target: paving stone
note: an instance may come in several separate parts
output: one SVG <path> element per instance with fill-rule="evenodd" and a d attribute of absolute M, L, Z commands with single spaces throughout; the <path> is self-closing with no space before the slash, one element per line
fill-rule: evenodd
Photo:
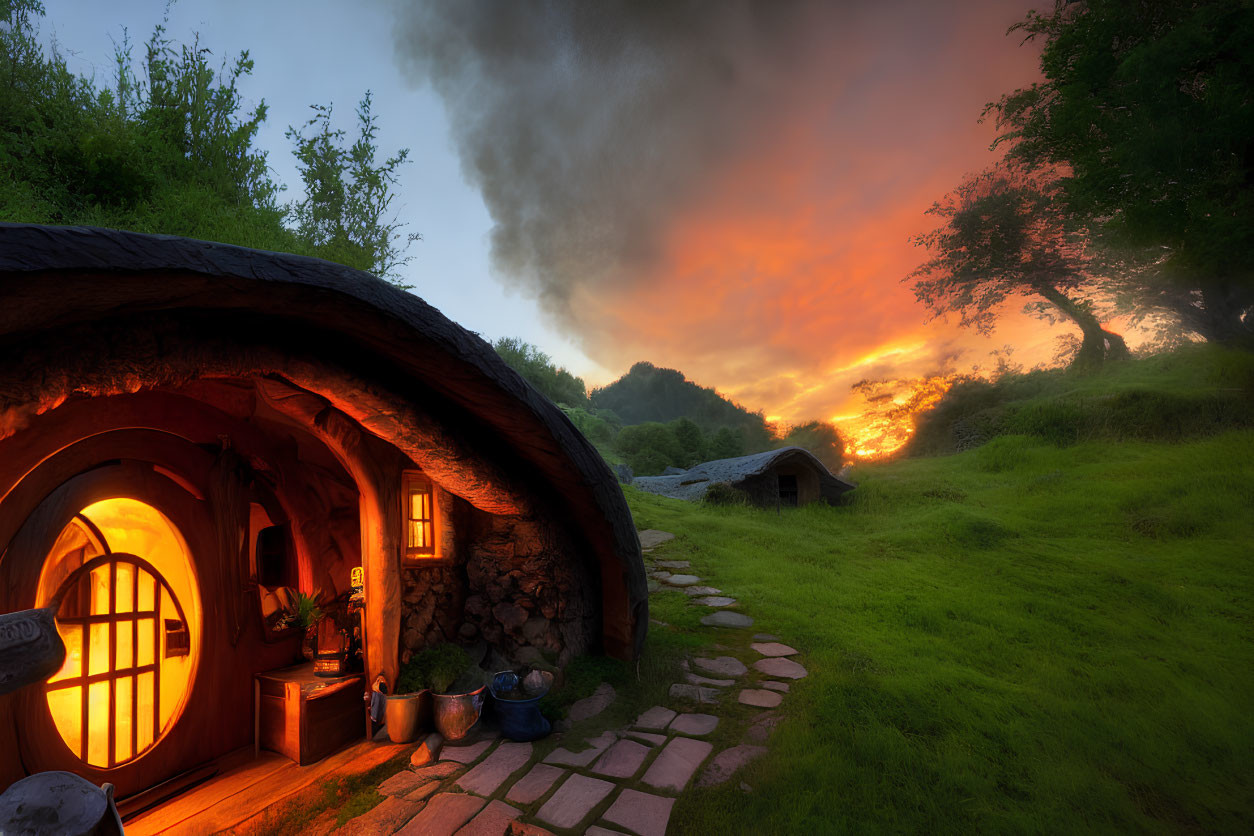
<path fill-rule="evenodd" d="M 787 645 L 776 642 L 768 642 L 766 643 L 755 643 L 751 644 L 751 648 L 764 656 L 771 657 L 779 657 L 796 655 L 799 651 Z"/>
<path fill-rule="evenodd" d="M 425 779 L 419 777 L 409 770 L 404 769 L 378 784 L 377 790 L 381 795 L 394 796 L 403 796 L 425 782 Z"/>
<path fill-rule="evenodd" d="M 556 836 L 551 831 L 533 824 L 515 820 L 509 824 L 506 832 L 506 836 Z"/>
<path fill-rule="evenodd" d="M 616 692 L 610 684 L 604 682 L 599 685 L 594 693 L 590 696 L 577 701 L 571 706 L 568 717 L 573 724 L 596 716 L 606 709 L 616 699 Z"/>
<path fill-rule="evenodd" d="M 757 716 L 752 722 L 744 737 L 748 742 L 758 744 L 765 744 L 769 738 L 771 732 L 781 719 L 776 713 L 767 711 Z"/>
<path fill-rule="evenodd" d="M 649 577 L 659 581 L 664 581 L 670 578 L 673 574 L 668 571 L 662 570 L 657 570 L 649 572 Z"/>
<path fill-rule="evenodd" d="M 544 759 L 544 763 L 584 767 L 588 766 L 607 748 L 617 740 L 616 734 L 606 731 L 596 738 L 588 738 L 587 742 L 591 748 L 576 753 L 563 748 L 555 749 Z"/>
<path fill-rule="evenodd" d="M 741 704 L 758 707 L 770 708 L 778 706 L 782 701 L 782 696 L 775 691 L 759 689 L 745 689 L 739 693 L 738 700 Z"/>
<path fill-rule="evenodd" d="M 656 788 L 677 792 L 681 792 L 696 770 L 714 748 L 712 743 L 685 737 L 676 737 L 671 740 L 657 756 L 643 776 L 643 782 Z"/>
<path fill-rule="evenodd" d="M 436 792 L 441 787 L 441 781 L 435 780 L 426 783 L 404 796 L 406 801 L 419 802 L 424 800 Z"/>
<path fill-rule="evenodd" d="M 655 730 L 664 730 L 674 718 L 677 712 L 662 706 L 654 706 L 644 712 L 638 717 L 633 725 L 636 729 Z"/>
<path fill-rule="evenodd" d="M 392 833 L 422 809 L 422 802 L 411 802 L 396 796 L 391 796 L 365 813 L 350 820 L 342 827 L 334 832 L 348 836 L 373 836 L 378 833 Z"/>
<path fill-rule="evenodd" d="M 686 587 L 683 589 L 684 593 L 689 596 L 702 596 L 717 595 L 721 594 L 722 590 L 713 587 L 700 585 Z"/>
<path fill-rule="evenodd" d="M 651 578 L 647 582 L 647 589 L 650 594 L 660 591 L 663 587 L 661 583 L 655 579 Z M 662 622 L 650 618 L 651 622 L 661 624 Z"/>
<path fill-rule="evenodd" d="M 566 771 L 561 768 L 541 763 L 533 766 L 531 770 L 514 784 L 505 796 L 506 800 L 525 805 L 530 804 L 542 797 Z"/>
<path fill-rule="evenodd" d="M 750 761 L 765 754 L 767 750 L 765 746 L 745 745 L 741 744 L 727 749 L 715 756 L 705 769 L 697 782 L 698 787 L 713 786 L 724 782 L 731 778 L 733 774 Z"/>
<path fill-rule="evenodd" d="M 698 713 L 687 713 L 678 715 L 669 727 L 671 731 L 694 736 L 701 736 L 709 733 L 715 729 L 719 722 L 719 718 L 713 715 Z"/>
<path fill-rule="evenodd" d="M 397 836 L 451 836 L 470 820 L 486 803 L 484 799 L 469 794 L 444 792 L 435 795 L 418 814 L 397 832 Z"/>
<path fill-rule="evenodd" d="M 584 836 L 630 836 L 620 831 L 612 830 L 595 825 L 584 831 Z"/>
<path fill-rule="evenodd" d="M 540 820 L 559 828 L 573 828 L 586 818 L 596 806 L 602 802 L 616 786 L 612 783 L 574 773 L 569 777 L 540 809 L 536 815 Z"/>
<path fill-rule="evenodd" d="M 681 699 L 706 704 L 717 704 L 719 691 L 712 688 L 689 684 L 677 683 L 672 685 L 669 691 L 669 696 L 673 699 Z"/>
<path fill-rule="evenodd" d="M 445 746 L 441 749 L 440 761 L 454 761 L 465 764 L 471 764 L 484 754 L 493 744 L 493 740 L 484 740 L 479 742 L 464 746 Z"/>
<path fill-rule="evenodd" d="M 624 733 L 629 737 L 645 742 L 652 746 L 656 746 L 665 743 L 667 739 L 666 735 L 637 731 L 628 731 Z"/>
<path fill-rule="evenodd" d="M 685 560 L 657 560 L 654 565 L 667 569 L 685 569 L 690 568 L 690 562 Z"/>
<path fill-rule="evenodd" d="M 642 549 L 651 549 L 661 544 L 674 539 L 675 535 L 671 533 L 652 529 L 649 529 L 638 532 Z"/>
<path fill-rule="evenodd" d="M 758 633 L 753 635 L 753 640 L 766 642 L 779 640 L 778 636 L 772 634 Z"/>
<path fill-rule="evenodd" d="M 722 656 L 713 659 L 701 658 L 696 658 L 692 660 L 694 666 L 708 672 L 724 676 L 740 676 L 746 673 L 748 669 L 743 663 L 733 657 L 727 656 Z"/>
<path fill-rule="evenodd" d="M 671 586 L 688 586 L 698 584 L 701 580 L 699 576 L 688 574 L 674 574 L 662 580 Z"/>
<path fill-rule="evenodd" d="M 463 776 L 455 783 L 464 790 L 484 796 L 491 796 L 511 775 L 524 767 L 531 760 L 533 747 L 530 742 L 517 742 L 507 741 L 502 743 L 485 759 Z"/>
<path fill-rule="evenodd" d="M 737 604 L 737 600 L 733 598 L 724 596 L 709 596 L 694 598 L 692 602 L 704 606 L 719 608 L 732 606 Z"/>
<path fill-rule="evenodd" d="M 684 677 L 688 683 L 696 685 L 703 685 L 713 687 L 727 687 L 735 684 L 735 681 L 730 679 L 715 679 L 691 673 L 687 673 Z"/>
<path fill-rule="evenodd" d="M 438 756 L 444 741 L 443 736 L 436 731 L 428 735 L 411 756 L 410 762 L 412 767 L 422 767 L 435 760 Z"/>
<path fill-rule="evenodd" d="M 741 613 L 724 610 L 721 610 L 700 618 L 701 625 L 731 628 L 742 628 L 752 626 L 754 622 L 752 618 Z"/>
<path fill-rule="evenodd" d="M 605 820 L 623 827 L 642 836 L 665 836 L 668 823 L 675 799 L 663 797 L 630 789 L 624 789 L 607 811 L 602 816 Z"/>
<path fill-rule="evenodd" d="M 464 826 L 455 832 L 454 836 L 504 836 L 508 830 L 510 822 L 522 815 L 521 811 L 501 801 L 497 800 L 490 803 Z"/>
<path fill-rule="evenodd" d="M 766 675 L 789 679 L 800 679 L 806 677 L 808 673 L 805 667 L 795 661 L 784 658 L 764 658 L 755 662 L 753 667 Z"/>
<path fill-rule="evenodd" d="M 604 753 L 597 761 L 592 768 L 593 773 L 615 778 L 630 778 L 637 773 L 651 750 L 649 747 L 635 741 L 627 740 L 619 740 Z"/>
<path fill-rule="evenodd" d="M 783 693 L 786 693 L 790 691 L 790 687 L 788 683 L 773 680 L 769 680 L 761 683 L 763 687 L 772 690 Z"/>
<path fill-rule="evenodd" d="M 459 763 L 451 760 L 447 761 L 442 760 L 438 763 L 415 770 L 414 774 L 420 778 L 423 782 L 434 780 L 440 780 L 448 777 L 461 771 L 464 767 Z"/>

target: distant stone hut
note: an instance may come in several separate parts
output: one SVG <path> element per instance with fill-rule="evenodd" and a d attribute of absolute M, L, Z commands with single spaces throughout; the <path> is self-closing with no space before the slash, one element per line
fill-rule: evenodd
<path fill-rule="evenodd" d="M 602 652 L 627 660 L 639 655 L 647 628 L 647 590 L 639 542 L 619 485 L 602 459 L 565 416 L 502 361 L 489 345 L 417 298 L 365 273 L 319 260 L 186 239 L 88 228 L 0 225 L 0 613 L 55 605 L 68 660 L 50 682 L 0 697 L 0 790 L 33 771 L 65 770 L 115 786 L 121 799 L 254 742 L 254 677 L 298 660 L 304 631 L 286 617 L 297 592 L 313 596 L 360 635 L 365 671 L 335 725 L 365 731 L 364 682 L 395 683 L 401 663 L 426 646 L 448 641 L 481 648 L 491 663 Z M 364 608 L 353 614 L 354 587 L 364 587 Z"/>
<path fill-rule="evenodd" d="M 676 474 L 647 477 L 636 477 L 630 482 L 633 486 L 652 493 L 691 501 L 702 500 L 712 485 L 725 484 L 746 494 L 752 504 L 767 507 L 798 507 L 821 499 L 832 503 L 854 486 L 834 476 L 822 462 L 805 449 L 798 447 L 788 447 L 747 456 L 710 461 Z"/>

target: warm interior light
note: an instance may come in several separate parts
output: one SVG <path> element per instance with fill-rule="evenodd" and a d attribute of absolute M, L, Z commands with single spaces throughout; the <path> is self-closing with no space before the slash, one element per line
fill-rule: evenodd
<path fill-rule="evenodd" d="M 61 737 L 74 754 L 92 766 L 113 767 L 133 759 L 154 745 L 173 724 L 184 704 L 199 653 L 201 628 L 200 602 L 190 554 L 179 532 L 159 511 L 137 500 L 116 497 L 88 506 L 63 529 L 42 568 L 37 595 L 38 606 L 44 606 L 59 594 L 58 629 L 67 648 L 66 663 L 46 684 L 48 707 Z"/>
<path fill-rule="evenodd" d="M 434 506 L 431 484 L 416 473 L 406 473 L 403 485 L 403 493 L 406 534 L 406 555 L 415 557 L 430 556 L 434 555 Z"/>

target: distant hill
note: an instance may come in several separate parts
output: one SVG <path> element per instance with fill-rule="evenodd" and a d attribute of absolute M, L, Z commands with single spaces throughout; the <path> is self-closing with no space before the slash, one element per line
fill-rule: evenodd
<path fill-rule="evenodd" d="M 769 440 L 770 433 L 763 415 L 750 411 L 718 394 L 714 389 L 691 382 L 678 370 L 658 367 L 648 362 L 638 362 L 620 379 L 604 387 L 592 391 L 590 398 L 593 408 L 610 410 L 626 425 L 654 422 L 664 423 L 687 417 L 708 433 L 724 426 L 740 429 L 750 436 Z"/>

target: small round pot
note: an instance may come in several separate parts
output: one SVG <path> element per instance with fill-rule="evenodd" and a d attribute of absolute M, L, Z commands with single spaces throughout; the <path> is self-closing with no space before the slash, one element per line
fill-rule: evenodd
<path fill-rule="evenodd" d="M 389 738 L 394 743 L 412 743 L 424 729 L 429 727 L 431 714 L 431 692 L 425 689 L 415 693 L 386 696 L 385 723 Z"/>
<path fill-rule="evenodd" d="M 546 687 L 532 696 L 524 699 L 508 699 L 502 694 L 512 692 L 518 682 L 518 676 L 508 671 L 496 674 L 490 687 L 493 698 L 497 717 L 500 723 L 502 735 L 511 740 L 521 742 L 532 741 L 546 736 L 551 730 L 551 724 L 540 711 L 538 703 L 547 694 L 552 682 L 552 676 L 548 675 Z"/>
<path fill-rule="evenodd" d="M 470 692 L 463 694 L 433 694 L 434 708 L 434 725 L 446 740 L 458 740 L 463 738 L 479 720 L 487 695 L 488 689 L 486 684 Z"/>

